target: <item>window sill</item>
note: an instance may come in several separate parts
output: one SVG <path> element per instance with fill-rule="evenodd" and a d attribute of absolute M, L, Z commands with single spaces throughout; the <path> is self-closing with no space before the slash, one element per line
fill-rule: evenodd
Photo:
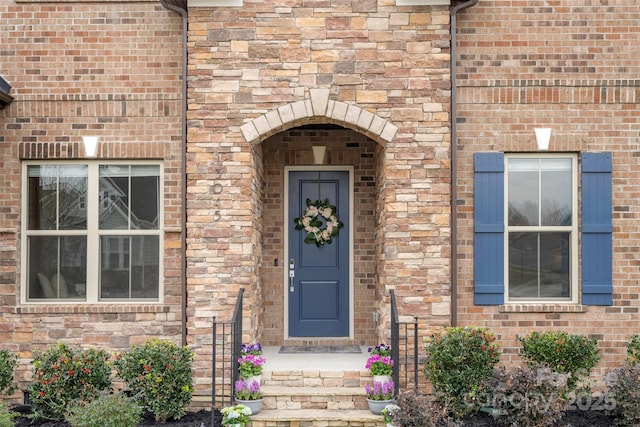
<path fill-rule="evenodd" d="M 502 313 L 582 313 L 587 312 L 586 306 L 579 304 L 542 303 L 523 303 L 519 304 L 504 304 L 499 307 L 499 312 Z"/>
<path fill-rule="evenodd" d="M 66 304 L 62 305 L 46 304 L 40 304 L 38 305 L 19 306 L 14 309 L 14 314 L 86 314 L 88 313 L 97 314 L 138 313 L 168 313 L 171 306 L 162 304 Z"/>

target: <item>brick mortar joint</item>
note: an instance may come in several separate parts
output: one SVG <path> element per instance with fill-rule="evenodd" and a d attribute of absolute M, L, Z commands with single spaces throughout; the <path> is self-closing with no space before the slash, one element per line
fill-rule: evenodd
<path fill-rule="evenodd" d="M 159 93 L 155 94 L 128 94 L 130 93 L 116 94 L 111 93 L 107 94 L 27 94 L 23 95 L 19 93 L 15 95 L 16 101 L 23 102 L 92 102 L 98 101 L 103 102 L 120 102 L 124 101 L 131 102 L 144 102 L 167 101 L 181 101 L 182 99 L 179 93 L 177 92 L 174 94 Z"/>
<path fill-rule="evenodd" d="M 463 83 L 458 85 L 458 87 L 503 87 L 507 88 L 511 87 L 532 89 L 530 88 L 546 88 L 569 87 L 591 87 L 595 88 L 608 87 L 640 87 L 640 79 L 583 79 L 579 80 L 573 79 L 491 79 L 469 80 L 461 79 Z M 459 73 L 464 75 L 464 72 Z"/>

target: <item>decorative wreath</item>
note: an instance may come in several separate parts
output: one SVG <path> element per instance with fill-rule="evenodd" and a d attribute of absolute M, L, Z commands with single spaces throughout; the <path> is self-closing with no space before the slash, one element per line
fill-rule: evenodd
<path fill-rule="evenodd" d="M 307 207 L 304 212 L 301 218 L 294 218 L 295 230 L 304 230 L 308 233 L 303 242 L 310 244 L 314 244 L 318 247 L 331 243 L 333 237 L 338 235 L 339 230 L 344 225 L 338 218 L 336 207 L 330 204 L 328 199 L 312 201 L 307 198 L 306 203 Z"/>

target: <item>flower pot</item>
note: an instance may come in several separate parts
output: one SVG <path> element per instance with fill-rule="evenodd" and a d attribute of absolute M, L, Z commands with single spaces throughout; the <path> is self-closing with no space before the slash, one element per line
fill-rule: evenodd
<path fill-rule="evenodd" d="M 251 381 L 257 381 L 257 382 L 260 386 L 261 382 L 261 375 L 254 375 L 256 376 L 252 376 L 245 378 L 241 379 L 244 381 L 249 385 L 253 382 Z"/>
<path fill-rule="evenodd" d="M 263 402 L 263 399 L 253 400 L 244 400 L 236 399 L 237 404 L 241 404 L 250 408 L 252 412 L 252 414 L 256 414 L 261 410 Z"/>
<path fill-rule="evenodd" d="M 391 380 L 391 376 L 389 375 L 373 375 L 373 381 L 376 382 L 382 382 L 380 383 L 390 382 Z"/>
<path fill-rule="evenodd" d="M 382 410 L 388 405 L 392 403 L 394 403 L 394 399 L 386 400 L 374 400 L 367 398 L 367 402 L 369 406 L 369 408 L 372 413 L 376 415 L 380 415 Z"/>

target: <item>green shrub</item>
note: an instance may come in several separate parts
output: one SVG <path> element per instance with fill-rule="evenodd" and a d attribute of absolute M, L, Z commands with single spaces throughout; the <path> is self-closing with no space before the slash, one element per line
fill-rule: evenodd
<path fill-rule="evenodd" d="M 67 420 L 72 427 L 84 427 L 88 426 L 105 427 L 136 427 L 142 418 L 142 408 L 124 395 L 120 394 L 104 394 L 92 401 L 86 404 L 79 404 L 72 407 L 67 416 Z"/>
<path fill-rule="evenodd" d="M 453 327 L 432 335 L 426 346 L 426 357 L 424 372 L 431 383 L 440 403 L 448 406 L 452 412 L 454 418 L 459 418 L 467 412 L 477 408 L 475 402 L 484 383 L 492 374 L 495 366 L 499 360 L 499 351 L 494 334 L 485 328 L 473 327 Z"/>
<path fill-rule="evenodd" d="M 8 407 L 4 402 L 0 402 L 0 427 L 15 427 L 14 416 L 15 414 L 11 411 L 10 411 Z"/>
<path fill-rule="evenodd" d="M 546 366 L 558 373 L 568 374 L 567 382 L 568 390 L 573 392 L 580 384 L 588 391 L 588 378 L 591 371 L 598 363 L 602 357 L 599 351 L 596 339 L 590 339 L 581 335 L 569 334 L 563 331 L 534 332 L 519 339 L 523 348 L 523 356 L 526 362 L 530 367 L 535 368 L 542 366 Z"/>
<path fill-rule="evenodd" d="M 627 345 L 627 360 L 630 365 L 634 366 L 640 362 L 640 335 L 632 335 L 628 344 Z"/>
<path fill-rule="evenodd" d="M 502 367 L 495 370 L 493 375 L 487 382 L 485 403 L 494 409 L 494 417 L 501 426 L 538 427 L 546 427 L 551 426 L 562 417 L 566 403 L 563 397 L 566 393 L 566 376 L 552 371 L 547 366 L 534 369 L 526 367 L 519 367 L 509 370 Z"/>
<path fill-rule="evenodd" d="M 14 373 L 15 368 L 17 365 L 17 357 L 13 353 L 3 348 L 0 352 L 0 394 L 5 394 L 9 395 L 13 393 L 16 388 L 14 383 L 13 385 Z"/>
<path fill-rule="evenodd" d="M 114 364 L 117 374 L 126 384 L 130 390 L 135 401 L 150 410 L 158 421 L 181 418 L 186 412 L 184 408 L 191 400 L 193 391 L 192 378 L 192 363 L 193 353 L 186 347 L 179 347 L 170 342 L 151 338 L 144 346 L 134 345 L 127 351 L 117 355 Z"/>
<path fill-rule="evenodd" d="M 38 418 L 45 418 L 55 420 L 64 420 L 68 407 L 79 402 L 89 402 L 97 397 L 103 391 L 111 388 L 110 368 L 107 362 L 109 357 L 108 352 L 93 349 L 83 350 L 72 349 L 65 344 L 58 344 L 57 346 L 53 346 L 43 353 L 36 353 L 33 362 L 33 382 L 30 388 L 30 395 L 34 411 L 34 415 Z"/>
<path fill-rule="evenodd" d="M 605 403 L 609 408 L 608 412 L 616 417 L 616 425 L 629 426 L 636 426 L 640 425 L 640 365 L 626 366 L 608 373 L 606 377 L 609 388 Z"/>

